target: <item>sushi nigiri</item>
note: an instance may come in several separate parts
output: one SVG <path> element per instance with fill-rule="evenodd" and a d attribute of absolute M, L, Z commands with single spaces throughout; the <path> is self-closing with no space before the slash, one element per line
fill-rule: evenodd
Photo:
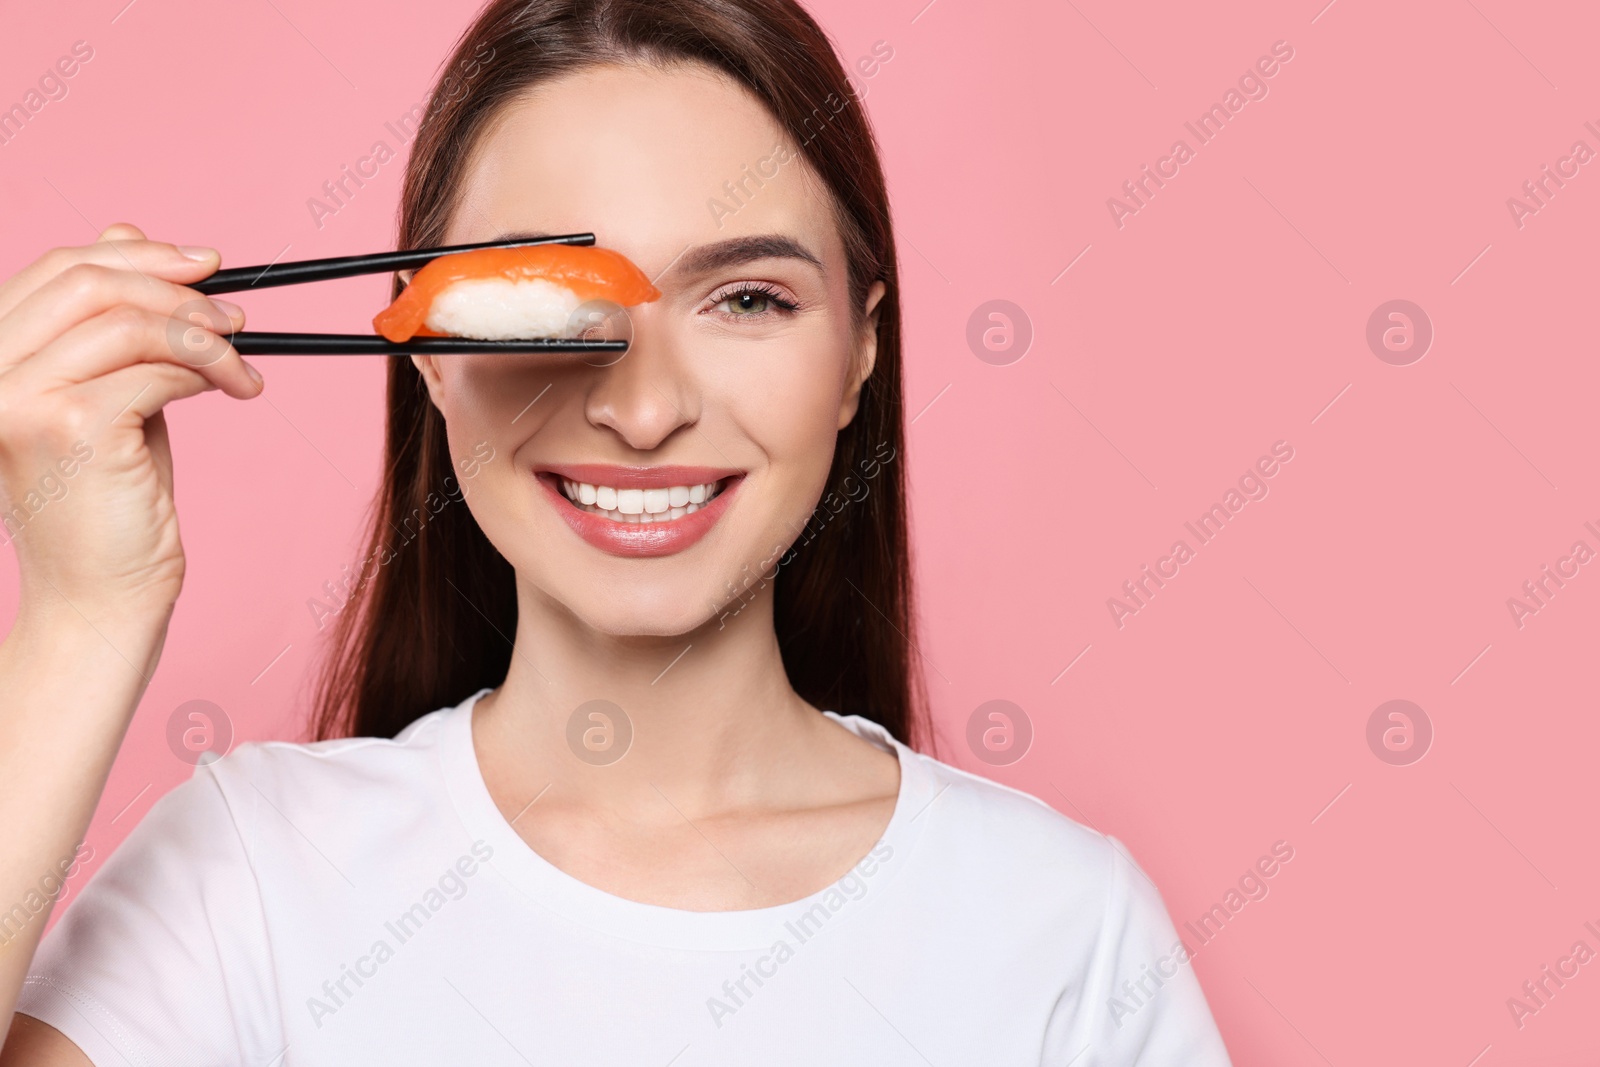
<path fill-rule="evenodd" d="M 418 335 L 467 337 L 486 340 L 574 337 L 588 324 L 573 313 L 588 301 L 603 300 L 625 307 L 656 300 L 661 294 L 636 265 L 616 251 L 592 246 L 538 245 L 515 248 L 483 249 L 441 256 L 418 269 L 403 292 L 372 321 L 377 332 L 392 342 L 404 342 Z"/>

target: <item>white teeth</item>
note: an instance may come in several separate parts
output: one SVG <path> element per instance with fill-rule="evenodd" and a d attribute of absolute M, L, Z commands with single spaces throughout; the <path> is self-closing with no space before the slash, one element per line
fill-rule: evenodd
<path fill-rule="evenodd" d="M 698 510 L 718 494 L 720 482 L 715 482 L 645 489 L 622 489 L 561 478 L 559 482 L 564 495 L 577 506 L 619 522 L 642 523 L 671 521 Z"/>

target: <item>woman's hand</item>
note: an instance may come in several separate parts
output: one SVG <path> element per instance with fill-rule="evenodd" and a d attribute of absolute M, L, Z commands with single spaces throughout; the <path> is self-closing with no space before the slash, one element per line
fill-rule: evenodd
<path fill-rule="evenodd" d="M 163 409 L 167 403 L 215 388 L 241 400 L 260 394 L 261 379 L 219 335 L 243 326 L 242 310 L 184 287 L 211 275 L 220 264 L 217 252 L 151 241 L 132 225 L 116 224 L 90 246 L 55 248 L 0 285 L 0 534 L 15 545 L 21 572 L 21 614 L 76 612 L 92 622 L 99 617 L 163 627 L 181 588 L 184 562 L 173 498 L 172 460 Z"/>

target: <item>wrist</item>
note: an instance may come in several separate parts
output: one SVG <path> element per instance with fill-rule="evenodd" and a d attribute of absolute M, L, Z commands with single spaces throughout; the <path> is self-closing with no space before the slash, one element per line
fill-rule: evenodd
<path fill-rule="evenodd" d="M 146 679 L 152 671 L 165 639 L 173 608 L 136 608 L 124 603 L 110 606 L 69 602 L 57 595 L 46 598 L 23 598 L 5 644 L 26 657 L 82 663 L 107 658 L 124 661 Z"/>

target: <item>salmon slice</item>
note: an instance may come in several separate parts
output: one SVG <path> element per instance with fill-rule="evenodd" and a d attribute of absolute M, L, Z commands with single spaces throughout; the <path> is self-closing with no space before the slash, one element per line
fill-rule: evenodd
<path fill-rule="evenodd" d="M 606 300 L 625 307 L 656 300 L 662 295 L 638 267 L 617 251 L 593 246 L 539 245 L 516 248 L 483 249 L 438 257 L 416 271 L 409 286 L 373 320 L 374 330 L 392 342 L 403 342 L 415 336 L 438 335 L 424 326 L 434 301 L 448 287 L 460 281 L 495 278 L 513 281 L 543 279 L 571 290 L 580 301 Z"/>

